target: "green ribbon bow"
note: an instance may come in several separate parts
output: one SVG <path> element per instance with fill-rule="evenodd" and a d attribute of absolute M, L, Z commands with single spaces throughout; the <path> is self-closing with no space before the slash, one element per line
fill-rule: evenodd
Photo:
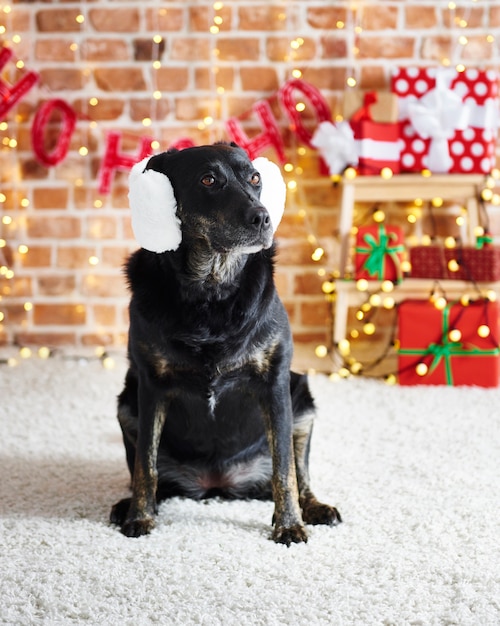
<path fill-rule="evenodd" d="M 443 311 L 442 336 L 441 343 L 432 343 L 425 349 L 407 349 L 401 348 L 398 354 L 405 355 L 412 355 L 426 357 L 433 357 L 428 372 L 430 375 L 437 367 L 443 358 L 444 360 L 446 385 L 453 385 L 453 379 L 452 364 L 451 360 L 453 356 L 495 356 L 500 354 L 500 349 L 498 346 L 489 350 L 476 347 L 466 348 L 459 342 L 454 342 L 449 339 L 449 323 L 450 310 L 453 304 L 449 302 Z"/>
<path fill-rule="evenodd" d="M 483 234 L 485 235 L 477 236 L 476 239 L 476 243 L 475 248 L 477 249 L 481 249 L 485 246 L 489 244 L 492 244 L 494 240 L 492 236 L 487 234 Z"/>
<path fill-rule="evenodd" d="M 368 255 L 363 267 L 371 277 L 375 277 L 381 280 L 384 276 L 384 262 L 387 255 L 391 258 L 396 268 L 398 283 L 401 279 L 401 266 L 398 254 L 404 252 L 404 246 L 400 244 L 390 246 L 391 240 L 397 240 L 397 233 L 387 233 L 384 225 L 380 224 L 378 230 L 378 240 L 370 233 L 366 233 L 362 239 L 369 247 L 356 246 L 356 253 Z"/>

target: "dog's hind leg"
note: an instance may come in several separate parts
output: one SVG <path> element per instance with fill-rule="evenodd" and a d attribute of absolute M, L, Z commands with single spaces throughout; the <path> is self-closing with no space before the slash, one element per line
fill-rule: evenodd
<path fill-rule="evenodd" d="M 303 521 L 308 524 L 315 524 L 336 525 L 342 521 L 339 513 L 335 507 L 319 502 L 310 488 L 309 465 L 309 457 L 314 417 L 314 403 L 309 390 L 306 376 L 291 372 L 291 390 L 294 421 L 293 432 L 293 443 L 299 495 L 299 503 L 302 510 Z"/>

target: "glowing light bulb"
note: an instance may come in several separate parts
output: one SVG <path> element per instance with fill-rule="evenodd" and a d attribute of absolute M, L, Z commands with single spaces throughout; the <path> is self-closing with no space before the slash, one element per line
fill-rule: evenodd
<path fill-rule="evenodd" d="M 110 370 L 114 368 L 115 366 L 115 362 L 113 358 L 109 356 L 107 356 L 102 360 L 102 364 L 104 368 Z"/>
<path fill-rule="evenodd" d="M 374 334 L 376 329 L 375 326 L 375 324 L 371 322 L 367 322 L 363 327 L 363 331 L 365 334 L 370 336 Z"/>
<path fill-rule="evenodd" d="M 51 353 L 50 349 L 48 347 L 44 346 L 43 346 L 39 348 L 38 353 L 39 358 L 44 359 L 46 359 L 50 357 Z"/>
<path fill-rule="evenodd" d="M 424 363 L 418 363 L 415 369 L 416 374 L 419 376 L 425 376 L 428 372 L 428 366 Z"/>
<path fill-rule="evenodd" d="M 491 201 L 493 196 L 493 191 L 490 189 L 486 188 L 482 190 L 481 195 L 482 199 L 487 202 Z"/>
<path fill-rule="evenodd" d="M 357 362 L 352 363 L 350 367 L 350 370 L 352 374 L 358 374 L 361 372 L 362 368 L 363 367 L 361 363 L 356 361 Z"/>
<path fill-rule="evenodd" d="M 343 356 L 346 356 L 350 354 L 350 344 L 349 340 L 345 339 L 342 340 L 338 342 L 338 349 L 339 353 Z"/>
<path fill-rule="evenodd" d="M 486 325 L 481 325 L 480 327 L 479 325 L 477 332 L 478 336 L 485 338 L 489 336 L 491 331 L 490 332 L 490 328 Z"/>
<path fill-rule="evenodd" d="M 325 358 L 328 354 L 328 348 L 324 345 L 317 345 L 315 349 L 315 353 L 318 358 Z"/>
<path fill-rule="evenodd" d="M 462 337 L 462 334 L 460 330 L 456 329 L 452 329 L 448 334 L 449 340 L 455 343 L 456 343 L 460 341 Z"/>
<path fill-rule="evenodd" d="M 439 310 L 443 310 L 447 305 L 447 301 L 445 297 L 441 296 L 435 299 L 434 304 L 435 308 Z"/>
<path fill-rule="evenodd" d="M 311 256 L 311 257 L 313 261 L 320 261 L 324 254 L 324 250 L 320 247 L 317 247 Z"/>
<path fill-rule="evenodd" d="M 492 302 L 493 302 L 497 300 L 497 295 L 495 291 L 490 289 L 491 290 L 487 290 L 486 295 L 485 293 L 487 299 Z"/>

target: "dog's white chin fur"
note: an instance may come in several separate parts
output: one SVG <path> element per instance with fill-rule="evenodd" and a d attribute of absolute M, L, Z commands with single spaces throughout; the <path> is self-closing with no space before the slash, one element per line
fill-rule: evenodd
<path fill-rule="evenodd" d="M 255 246 L 243 246 L 236 249 L 236 252 L 238 252 L 242 254 L 254 254 L 262 250 L 263 249 L 267 249 L 271 246 L 257 245 L 253 245 Z"/>

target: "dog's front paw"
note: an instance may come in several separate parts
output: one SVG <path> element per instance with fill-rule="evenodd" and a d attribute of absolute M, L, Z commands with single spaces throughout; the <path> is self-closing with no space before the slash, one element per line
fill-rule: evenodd
<path fill-rule="evenodd" d="M 126 519 L 124 523 L 122 524 L 121 529 L 121 533 L 128 537 L 132 537 L 136 538 L 144 535 L 148 535 L 154 528 L 156 524 L 154 517 L 142 517 L 144 518 L 132 519 Z"/>
<path fill-rule="evenodd" d="M 304 526 L 300 524 L 297 524 L 290 527 L 276 526 L 273 531 L 272 538 L 275 542 L 285 544 L 288 548 L 293 543 L 306 543 L 308 538 Z"/>
<path fill-rule="evenodd" d="M 129 515 L 130 512 L 131 498 L 125 498 L 112 507 L 110 515 L 110 522 L 120 526 L 123 534 L 128 537 L 137 537 L 149 534 L 155 526 L 155 520 L 153 516 L 144 515 L 140 516 Z"/>
<path fill-rule="evenodd" d="M 342 522 L 342 519 L 337 509 L 331 505 L 325 504 L 313 499 L 306 503 L 302 508 L 302 516 L 305 523 L 313 525 L 326 525 L 335 526 Z"/>
<path fill-rule="evenodd" d="M 127 516 L 128 512 L 130 508 L 131 498 L 126 498 L 121 500 L 112 507 L 110 514 L 110 522 L 117 525 L 121 526 L 124 522 Z"/>

